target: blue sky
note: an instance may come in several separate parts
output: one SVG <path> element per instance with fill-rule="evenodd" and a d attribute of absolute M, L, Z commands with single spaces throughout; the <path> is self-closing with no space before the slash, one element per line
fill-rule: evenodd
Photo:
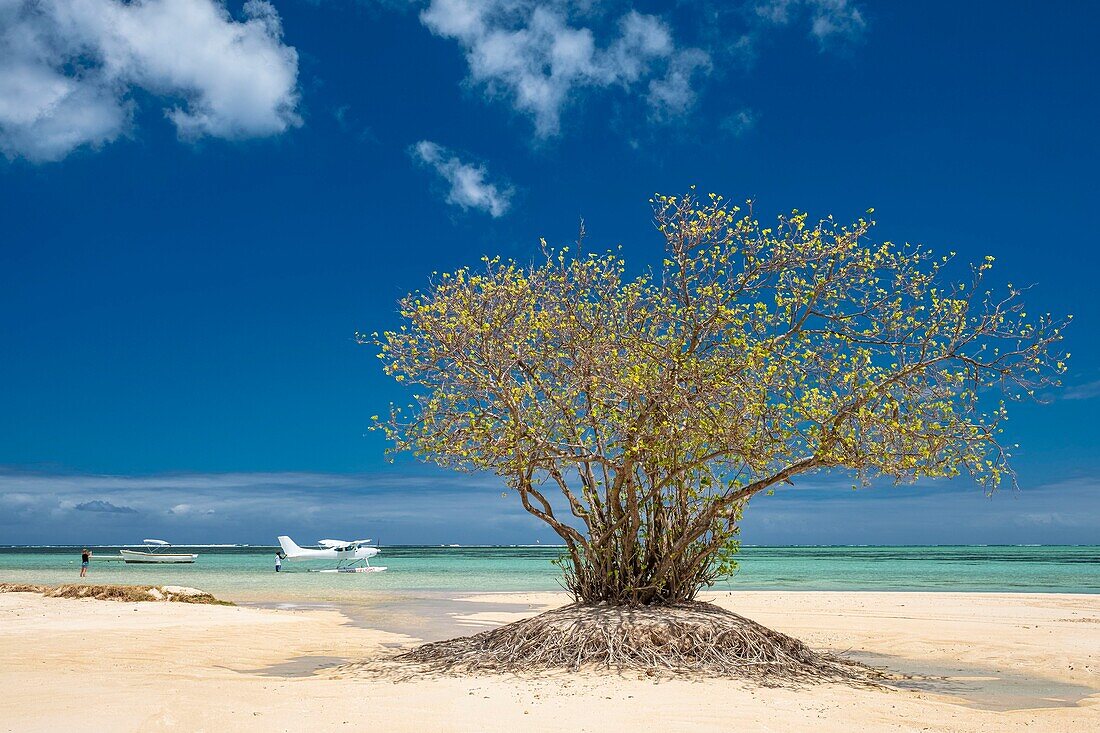
<path fill-rule="evenodd" d="M 1100 433 L 1093 418 L 1100 404 L 1096 234 L 1100 54 L 1092 38 L 1100 10 L 1076 3 L 866 3 L 844 0 L 667 3 L 535 2 L 528 0 L 283 0 L 218 3 L 214 0 L 0 0 L 0 543 L 121 542 L 159 534 L 177 541 L 264 542 L 282 530 L 315 536 L 367 533 L 391 542 L 526 542 L 553 536 L 502 495 L 493 477 L 447 474 L 404 460 L 388 465 L 368 420 L 400 395 L 352 334 L 393 326 L 395 300 L 439 271 L 477 262 L 482 253 L 530 258 L 540 236 L 559 243 L 571 240 L 583 215 L 593 245 L 621 245 L 637 267 L 657 259 L 661 243 L 649 225 L 648 196 L 696 185 L 737 199 L 753 197 L 764 215 L 797 208 L 847 218 L 874 206 L 881 238 L 917 241 L 972 261 L 993 253 L 1002 281 L 1032 285 L 1031 307 L 1076 317 L 1066 341 L 1073 356 L 1065 388 L 1043 405 L 1019 405 L 1010 423 L 1023 491 L 986 498 L 966 481 L 852 492 L 843 476 L 815 477 L 753 504 L 744 523 L 747 543 L 1100 542 Z"/>

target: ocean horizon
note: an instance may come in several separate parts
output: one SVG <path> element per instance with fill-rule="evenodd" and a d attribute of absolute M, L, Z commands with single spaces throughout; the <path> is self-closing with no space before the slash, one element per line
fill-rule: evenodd
<path fill-rule="evenodd" d="M 127 584 L 174 584 L 198 587 L 226 599 L 244 602 L 286 602 L 299 601 L 352 603 L 385 593 L 561 591 L 560 571 L 552 562 L 562 555 L 562 545 L 383 545 L 371 564 L 387 567 L 387 572 L 364 575 L 340 575 L 308 572 L 325 566 L 325 562 L 284 562 L 281 573 L 274 573 L 275 545 L 198 544 L 173 546 L 199 551 L 199 559 L 191 565 L 129 565 L 120 561 L 117 550 L 134 545 L 88 545 L 94 554 L 87 582 Z M 1100 545 L 1020 545 L 822 545 L 742 546 L 737 574 L 712 586 L 712 590 L 1025 592 L 1100 594 Z M 77 581 L 80 545 L 0 545 L 0 582 L 57 584 Z"/>

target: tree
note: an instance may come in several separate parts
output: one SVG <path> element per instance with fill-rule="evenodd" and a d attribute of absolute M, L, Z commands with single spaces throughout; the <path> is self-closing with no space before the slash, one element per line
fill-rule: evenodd
<path fill-rule="evenodd" d="M 1015 480 L 1002 436 L 1006 400 L 1025 398 L 1056 382 L 1068 356 L 1056 352 L 1066 322 L 1025 313 L 1017 287 L 996 295 L 984 284 L 994 258 L 971 267 L 964 282 L 943 282 L 942 269 L 952 260 L 917 246 L 870 242 L 871 220 L 841 226 L 830 217 L 813 224 L 797 210 L 768 228 L 718 195 L 698 196 L 652 198 L 656 229 L 665 237 L 667 256 L 659 267 L 632 277 L 618 251 L 598 254 L 582 249 L 547 249 L 532 266 L 483 257 L 483 266 L 433 277 L 431 287 L 400 300 L 401 329 L 359 340 L 377 344 L 386 373 L 416 389 L 415 402 L 407 409 L 394 408 L 379 425 L 397 449 L 449 468 L 495 472 L 506 480 L 527 511 L 550 525 L 567 547 L 566 583 L 579 602 L 633 605 L 685 603 L 726 570 L 724 559 L 735 545 L 738 521 L 751 498 L 811 472 L 847 470 L 863 484 L 880 476 L 902 481 L 970 474 L 990 490 Z"/>

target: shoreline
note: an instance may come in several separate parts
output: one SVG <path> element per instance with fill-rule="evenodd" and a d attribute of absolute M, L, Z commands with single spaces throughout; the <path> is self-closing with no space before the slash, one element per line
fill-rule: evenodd
<path fill-rule="evenodd" d="M 412 592 L 373 591 L 359 603 L 342 600 L 304 601 L 298 598 L 267 599 L 233 599 L 236 604 L 248 608 L 294 611 L 331 610 L 339 612 L 352 625 L 414 636 L 422 642 L 431 642 L 471 633 L 558 607 L 570 601 L 565 591 L 475 591 L 461 594 L 445 591 L 425 590 Z M 1010 605 L 1014 600 L 1036 598 L 1094 607 L 1100 625 L 1100 595 L 1089 593 L 962 591 L 889 591 L 867 590 L 853 591 L 805 590 L 795 591 L 747 589 L 736 591 L 703 591 L 696 600 L 717 604 L 766 623 L 752 614 L 768 618 L 774 615 L 767 606 L 777 600 L 785 607 L 796 608 L 801 605 L 797 599 L 807 596 L 816 597 L 825 605 L 848 602 L 850 615 L 856 615 L 853 609 L 864 596 L 873 601 L 878 596 L 895 598 L 902 607 L 907 599 L 932 606 L 945 599 L 965 606 L 967 597 L 975 596 L 998 605 Z"/>
<path fill-rule="evenodd" d="M 389 731 L 601 730 L 642 727 L 659 718 L 668 731 L 733 729 L 849 731 L 854 724 L 870 730 L 1031 731 L 1088 730 L 1100 717 L 1100 598 L 1091 594 L 935 593 L 737 591 L 704 593 L 702 597 L 822 649 L 840 652 L 912 677 L 881 691 L 834 684 L 770 688 L 739 680 L 638 680 L 610 673 L 558 673 L 538 676 L 427 676 L 397 683 L 375 678 L 347 664 L 385 656 L 434 636 L 473 633 L 566 602 L 565 593 L 479 592 L 428 598 L 395 598 L 362 606 L 270 608 L 250 603 L 226 606 L 49 598 L 23 593 L 0 593 L 0 682 L 9 693 L 0 700 L 0 730 L 54 730 L 65 727 L 119 730 L 270 729 L 342 728 L 357 725 L 382 725 Z"/>

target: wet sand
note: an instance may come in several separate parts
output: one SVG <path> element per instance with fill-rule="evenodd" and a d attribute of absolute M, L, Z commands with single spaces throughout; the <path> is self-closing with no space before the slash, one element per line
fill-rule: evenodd
<path fill-rule="evenodd" d="M 388 731 L 600 731 L 652 729 L 667 731 L 846 731 L 857 725 L 865 731 L 1087 731 L 1100 729 L 1100 596 L 1040 594 L 743 592 L 708 594 L 704 597 L 813 645 L 913 676 L 886 690 L 832 684 L 771 688 L 732 680 L 645 680 L 595 673 L 419 679 L 394 683 L 345 664 L 388 655 L 403 646 L 491 627 L 566 602 L 562 593 L 508 593 L 471 595 L 409 594 L 331 607 L 226 607 L 45 598 L 25 593 L 0 594 L 0 730 L 347 730 L 369 726 Z"/>

